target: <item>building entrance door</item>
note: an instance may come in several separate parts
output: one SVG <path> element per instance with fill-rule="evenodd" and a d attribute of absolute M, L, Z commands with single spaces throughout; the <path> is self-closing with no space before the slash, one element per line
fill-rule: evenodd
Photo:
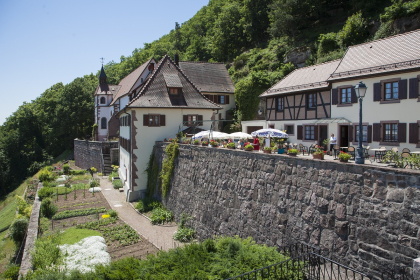
<path fill-rule="evenodd" d="M 323 142 L 324 140 L 329 138 L 328 135 L 328 126 L 324 125 L 319 125 L 319 135 L 318 139 L 319 139 L 318 145 L 323 146 L 324 146 Z M 326 149 L 324 150 L 328 150 L 330 148 L 328 147 L 323 147 Z"/>
<path fill-rule="evenodd" d="M 340 126 L 340 141 L 339 143 L 340 147 L 348 147 L 349 143 L 348 136 L 348 126 L 346 125 L 342 125 L 344 126 Z"/>

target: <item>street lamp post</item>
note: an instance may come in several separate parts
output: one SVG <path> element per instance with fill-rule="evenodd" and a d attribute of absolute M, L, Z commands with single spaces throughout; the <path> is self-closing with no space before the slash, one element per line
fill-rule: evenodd
<path fill-rule="evenodd" d="M 356 95 L 359 100 L 359 135 L 357 152 L 358 152 L 354 162 L 357 164 L 364 164 L 364 154 L 362 144 L 363 140 L 363 136 L 362 115 L 362 102 L 367 90 L 367 86 L 362 82 L 359 82 L 355 87 L 355 89 Z"/>

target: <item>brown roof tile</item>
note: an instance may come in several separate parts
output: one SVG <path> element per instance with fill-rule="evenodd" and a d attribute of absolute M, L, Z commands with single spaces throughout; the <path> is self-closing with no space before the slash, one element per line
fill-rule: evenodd
<path fill-rule="evenodd" d="M 331 76 L 330 80 L 335 80 L 355 77 L 381 73 L 397 71 L 420 67 L 420 30 L 414 31 L 374 41 L 349 47 L 341 62 Z"/>
<path fill-rule="evenodd" d="M 131 91 L 133 87 L 149 64 L 152 60 L 154 60 L 155 59 L 151 58 L 128 75 L 120 81 L 119 86 L 120 84 L 121 88 L 118 93 L 118 94 L 114 96 L 113 100 L 110 105 L 113 105 L 118 99 Z"/>
<path fill-rule="evenodd" d="M 339 60 L 335 60 L 333 61 L 327 62 L 320 64 L 297 69 L 293 71 L 285 77 L 272 87 L 260 95 L 260 97 L 264 97 L 295 92 L 313 89 L 321 89 L 328 88 L 329 84 L 327 80 L 330 75 L 338 65 Z"/>
<path fill-rule="evenodd" d="M 222 63 L 197 62 L 185 61 L 180 61 L 179 66 L 186 76 L 188 76 L 192 83 L 202 92 L 213 92 L 230 93 L 234 93 L 235 88 L 226 68 L 224 64 Z"/>
<path fill-rule="evenodd" d="M 99 84 L 97 87 L 94 95 L 105 94 L 111 94 L 115 96 L 118 92 L 121 87 L 120 85 L 113 85 L 103 84 Z"/>
<path fill-rule="evenodd" d="M 188 78 L 175 64 L 166 54 L 157 65 L 151 77 L 147 81 L 139 93 L 127 106 L 132 108 L 141 107 L 164 108 L 184 108 L 217 109 L 221 109 L 221 107 L 210 101 L 202 95 L 198 89 L 194 86 Z M 168 76 L 173 75 L 178 75 L 182 88 L 182 95 L 178 98 L 170 98 L 165 80 L 164 75 Z"/>

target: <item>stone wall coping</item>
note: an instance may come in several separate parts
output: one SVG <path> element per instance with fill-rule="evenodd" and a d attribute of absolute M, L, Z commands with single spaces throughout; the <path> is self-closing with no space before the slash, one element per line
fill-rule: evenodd
<path fill-rule="evenodd" d="M 188 149 L 216 149 L 217 152 L 228 153 L 238 153 L 238 155 L 245 155 L 249 157 L 260 157 L 266 159 L 268 158 L 271 159 L 287 158 L 291 161 L 299 161 L 299 160 L 311 162 L 316 162 L 317 165 L 333 165 L 348 166 L 357 167 L 362 169 L 361 174 L 366 170 L 375 171 L 381 171 L 386 172 L 393 171 L 391 172 L 407 175 L 420 175 L 420 170 L 405 169 L 401 169 L 395 168 L 368 165 L 366 164 L 358 165 L 350 163 L 343 163 L 339 161 L 314 160 L 310 158 L 296 157 L 291 157 L 286 154 L 271 154 L 257 153 L 251 152 L 235 149 L 215 148 L 209 147 L 204 147 L 199 145 L 179 144 L 183 148 L 182 151 L 186 151 L 185 147 L 191 147 Z M 163 148 L 170 143 L 156 140 L 156 145 L 163 145 Z"/>
<path fill-rule="evenodd" d="M 75 137 L 74 141 L 83 142 L 98 143 L 118 143 L 118 141 L 96 141 L 84 140 L 76 138 Z"/>

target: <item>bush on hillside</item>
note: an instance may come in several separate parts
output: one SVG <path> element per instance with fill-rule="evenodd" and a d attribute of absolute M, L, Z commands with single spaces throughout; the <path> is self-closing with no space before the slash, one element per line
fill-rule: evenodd
<path fill-rule="evenodd" d="M 339 48 L 339 46 L 337 42 L 337 34 L 333 32 L 325 34 L 320 34 L 319 38 L 318 39 L 318 47 L 317 56 L 320 57 L 325 55 Z"/>
<path fill-rule="evenodd" d="M 362 17 L 362 13 L 358 12 L 347 19 L 346 23 L 341 31 L 337 35 L 337 39 L 338 43 L 342 48 L 346 48 L 353 45 L 359 44 L 365 42 L 368 38 L 369 34 L 367 28 L 367 24 L 366 20 Z"/>
<path fill-rule="evenodd" d="M 19 271 L 20 267 L 17 265 L 15 264 L 11 264 L 3 274 L 4 279 L 6 279 L 17 280 L 19 276 Z"/>
<path fill-rule="evenodd" d="M 44 187 L 38 190 L 38 195 L 41 201 L 42 200 L 45 198 L 50 197 L 53 195 L 54 191 L 51 187 Z"/>
<path fill-rule="evenodd" d="M 20 244 L 23 240 L 27 231 L 29 220 L 25 218 L 20 218 L 14 220 L 9 229 L 9 233 L 12 239 L 16 244 Z"/>
<path fill-rule="evenodd" d="M 43 168 L 45 169 L 41 170 L 38 176 L 38 178 L 41 182 L 48 181 L 52 181 L 54 180 L 54 176 L 53 172 L 49 171 L 47 168 Z"/>
<path fill-rule="evenodd" d="M 58 209 L 56 205 L 54 205 L 51 198 L 46 198 L 42 201 L 41 206 L 41 212 L 44 217 L 50 218 L 55 215 Z"/>
<path fill-rule="evenodd" d="M 382 39 L 384 38 L 398 34 L 399 30 L 396 30 L 393 28 L 392 21 L 387 22 L 383 23 L 382 23 L 377 31 L 374 36 L 374 40 Z"/>

